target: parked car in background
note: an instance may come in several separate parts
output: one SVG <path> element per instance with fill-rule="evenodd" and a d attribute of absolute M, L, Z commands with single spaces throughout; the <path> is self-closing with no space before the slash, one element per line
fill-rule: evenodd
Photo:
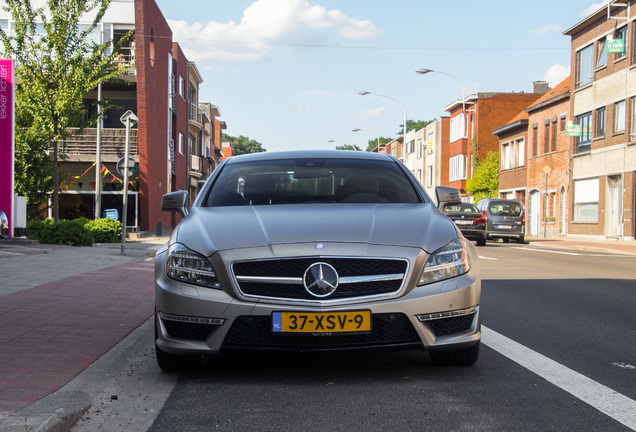
<path fill-rule="evenodd" d="M 438 211 L 436 205 L 399 160 L 387 154 L 339 151 L 261 152 L 228 158 L 213 172 L 189 209 L 187 192 L 179 191 L 163 196 L 162 210 L 178 212 L 184 217 L 165 246 L 155 256 L 155 287 L 156 299 L 155 332 L 156 356 L 159 367 L 167 371 L 183 369 L 204 356 L 231 351 L 276 350 L 288 352 L 315 352 L 378 349 L 417 349 L 429 351 L 431 362 L 438 365 L 473 365 L 480 351 L 480 281 L 476 247 L 462 236 L 456 225 Z M 459 190 L 447 187 L 436 188 L 437 202 L 458 202 Z"/>
<path fill-rule="evenodd" d="M 488 239 L 501 239 L 505 243 L 512 239 L 519 243 L 525 242 L 525 213 L 523 205 L 519 200 L 513 199 L 485 198 L 476 203 L 477 208 L 483 213 L 486 220 L 486 231 Z"/>
<path fill-rule="evenodd" d="M 458 227 L 464 236 L 468 239 L 476 241 L 478 246 L 485 246 L 487 237 L 486 228 L 486 220 L 483 214 L 473 203 L 445 203 L 441 205 L 440 211 L 452 220 Z"/>

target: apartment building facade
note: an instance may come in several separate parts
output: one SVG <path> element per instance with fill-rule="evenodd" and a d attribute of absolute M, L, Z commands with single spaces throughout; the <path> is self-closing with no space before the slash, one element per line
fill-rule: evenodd
<path fill-rule="evenodd" d="M 139 120 L 131 129 L 129 157 L 135 164 L 129 179 L 127 227 L 137 230 L 153 230 L 160 225 L 167 228 L 177 226 L 179 216 L 160 211 L 161 198 L 166 193 L 177 190 L 187 190 L 190 185 L 198 187 L 216 165 L 220 151 L 222 122 L 218 120 L 218 108 L 206 111 L 199 108 L 198 85 L 202 80 L 195 65 L 188 61 L 178 44 L 172 41 L 172 32 L 154 0 L 113 0 L 93 37 L 96 43 L 117 41 L 129 32 L 133 31 L 133 37 L 123 45 L 115 63 L 122 69 L 121 81 L 105 83 L 85 96 L 85 108 L 90 115 L 96 109 L 95 102 L 99 99 L 109 101 L 113 107 L 107 111 L 100 128 L 89 128 L 62 143 L 59 166 L 60 178 L 59 216 L 64 219 L 103 217 L 108 210 L 111 216 L 114 209 L 121 220 L 123 206 L 123 166 L 125 143 L 125 126 L 120 120 L 121 115 L 129 110 L 136 114 Z M 3 10 L 0 14 L 0 25 L 10 33 L 13 25 L 10 14 Z M 193 127 L 198 128 L 194 142 L 189 142 Z M 97 157 L 98 134 L 101 148 Z M 188 154 L 189 147 L 196 149 Z"/>
<path fill-rule="evenodd" d="M 568 230 L 570 236 L 594 236 L 629 240 L 635 237 L 636 134 L 636 12 L 632 1 L 614 0 L 564 32 L 571 40 L 571 92 L 570 107 L 573 123 L 579 130 L 580 136 L 571 138 L 571 215 Z"/>

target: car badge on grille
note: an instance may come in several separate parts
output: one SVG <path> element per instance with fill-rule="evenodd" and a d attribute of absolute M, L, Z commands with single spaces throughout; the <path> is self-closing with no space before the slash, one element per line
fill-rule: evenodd
<path fill-rule="evenodd" d="M 331 295 L 337 288 L 339 281 L 339 277 L 335 268 L 328 264 L 323 262 L 317 262 L 308 267 L 303 276 L 303 284 L 308 293 L 316 297 L 322 298 Z"/>
<path fill-rule="evenodd" d="M 317 250 L 322 250 L 326 248 L 326 245 L 322 243 L 319 243 L 315 244 L 314 248 Z"/>

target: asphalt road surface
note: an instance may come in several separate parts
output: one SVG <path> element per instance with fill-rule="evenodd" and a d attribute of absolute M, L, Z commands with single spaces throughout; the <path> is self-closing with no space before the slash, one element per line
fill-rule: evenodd
<path fill-rule="evenodd" d="M 636 257 L 538 248 L 523 245 L 491 243 L 479 249 L 482 278 L 482 305 L 483 341 L 480 359 L 473 367 L 447 368 L 432 367 L 425 352 L 391 352 L 338 355 L 235 355 L 212 361 L 205 369 L 179 374 L 158 373 L 152 357 L 152 327 L 147 324 L 147 343 L 104 388 L 102 399 L 73 430 L 148 430 L 307 431 L 320 430 L 359 431 L 413 430 L 476 431 L 510 430 L 521 431 L 627 431 L 636 429 Z"/>

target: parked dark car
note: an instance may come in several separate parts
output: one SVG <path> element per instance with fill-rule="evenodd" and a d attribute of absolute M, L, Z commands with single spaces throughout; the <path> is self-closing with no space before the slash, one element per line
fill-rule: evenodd
<path fill-rule="evenodd" d="M 486 230 L 488 239 L 501 239 L 505 243 L 512 239 L 519 243 L 523 243 L 525 239 L 525 213 L 523 205 L 519 200 L 513 199 L 502 199 L 486 198 L 479 201 L 476 206 L 484 215 L 486 219 Z"/>
<path fill-rule="evenodd" d="M 451 219 L 458 227 L 464 236 L 468 239 L 476 241 L 478 246 L 485 246 L 487 238 L 486 227 L 486 219 L 481 211 L 473 203 L 446 203 L 441 206 L 441 212 Z"/>

